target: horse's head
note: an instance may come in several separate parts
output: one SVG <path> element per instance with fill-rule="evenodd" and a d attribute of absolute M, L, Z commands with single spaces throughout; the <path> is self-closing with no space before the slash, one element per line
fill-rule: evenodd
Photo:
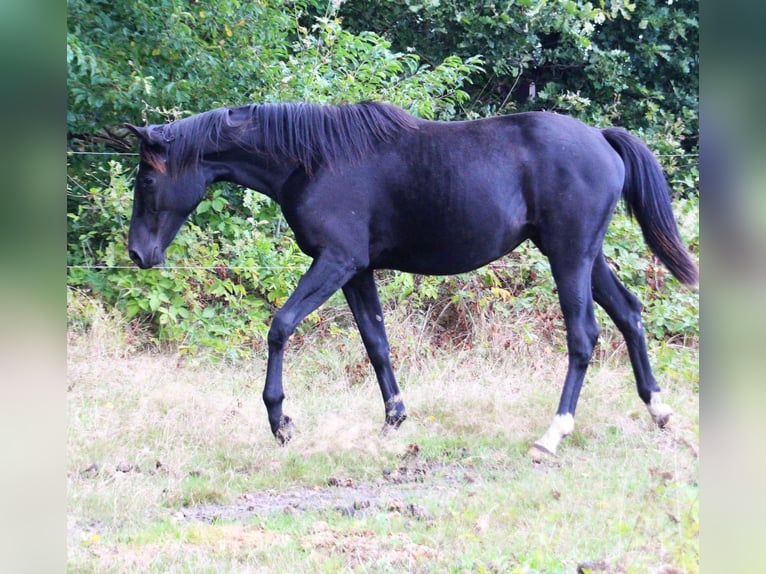
<path fill-rule="evenodd" d="M 146 269 L 163 263 L 167 248 L 188 216 L 192 213 L 203 197 L 206 185 L 204 176 L 195 164 L 182 169 L 170 165 L 170 146 L 177 145 L 173 137 L 166 133 L 166 126 L 154 126 L 138 127 L 127 125 L 125 126 L 140 139 L 140 161 L 134 189 L 134 200 L 128 242 L 129 256 L 138 267 Z"/>

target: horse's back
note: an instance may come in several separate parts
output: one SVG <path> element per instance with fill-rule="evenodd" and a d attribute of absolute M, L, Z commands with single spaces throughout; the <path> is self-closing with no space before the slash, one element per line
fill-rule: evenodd
<path fill-rule="evenodd" d="M 428 233 L 434 252 L 440 244 L 453 262 L 470 253 L 464 262 L 465 266 L 480 265 L 504 255 L 525 240 L 584 217 L 592 219 L 594 228 L 602 226 L 620 195 L 624 174 L 622 161 L 598 130 L 568 116 L 542 112 L 530 112 L 481 120 L 461 122 L 423 122 L 420 131 L 406 135 L 407 144 L 400 146 L 387 187 L 382 193 L 399 206 L 400 236 L 414 238 L 408 249 L 422 246 L 422 235 Z"/>
<path fill-rule="evenodd" d="M 362 161 L 325 171 L 311 184 L 312 190 L 303 198 L 295 234 L 301 243 L 302 228 L 309 228 L 304 244 L 330 235 L 348 243 L 370 245 L 366 255 L 371 266 L 428 274 L 453 274 L 477 268 L 508 253 L 524 240 L 536 237 L 562 218 L 582 217 L 590 211 L 602 219 L 619 197 L 622 174 L 619 159 L 599 131 L 565 115 L 532 112 L 480 120 L 457 122 L 418 122 L 417 129 L 403 131 L 399 137 Z"/>

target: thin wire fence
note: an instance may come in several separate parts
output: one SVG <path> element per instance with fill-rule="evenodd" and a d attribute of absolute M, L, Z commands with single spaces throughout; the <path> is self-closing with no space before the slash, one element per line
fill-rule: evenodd
<path fill-rule="evenodd" d="M 80 155 L 113 156 L 138 156 L 141 154 L 134 152 L 115 152 L 93 151 L 77 151 L 67 150 L 67 156 L 76 155 Z"/>
<path fill-rule="evenodd" d="M 208 266 L 180 265 L 164 265 L 156 269 L 161 270 L 205 270 L 218 272 L 223 271 L 260 271 L 265 270 L 269 271 L 292 270 L 301 269 L 305 267 L 299 265 L 291 266 L 237 266 L 227 265 L 223 264 Z M 66 265 L 67 270 L 77 269 L 92 270 L 108 270 L 129 269 L 139 271 L 141 270 L 134 265 Z"/>
<path fill-rule="evenodd" d="M 308 262 L 304 265 L 278 266 L 267 265 L 261 266 L 242 266 L 222 264 L 204 266 L 200 265 L 165 265 L 155 268 L 158 270 L 176 270 L 180 271 L 203 270 L 214 272 L 231 271 L 292 271 L 306 268 L 311 264 Z M 73 270 L 77 269 L 86 270 L 128 270 L 143 271 L 134 265 L 66 265 L 67 270 Z M 496 261 L 487 265 L 493 270 L 515 269 L 518 265 L 510 264 L 504 264 Z"/>

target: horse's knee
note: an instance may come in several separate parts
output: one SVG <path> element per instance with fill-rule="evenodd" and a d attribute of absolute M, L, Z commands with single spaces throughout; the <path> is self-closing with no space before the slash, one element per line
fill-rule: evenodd
<path fill-rule="evenodd" d="M 585 368 L 589 363 L 599 335 L 598 325 L 594 322 L 584 327 L 576 333 L 572 333 L 568 338 L 568 351 L 570 362 Z"/>
<path fill-rule="evenodd" d="M 291 331 L 287 322 L 278 312 L 272 319 L 272 323 L 269 329 L 267 337 L 267 341 L 270 349 L 279 349 L 283 348 L 291 334 Z"/>
<path fill-rule="evenodd" d="M 593 320 L 592 322 L 589 322 L 586 328 L 586 335 L 590 349 L 592 350 L 595 346 L 597 342 L 600 332 L 599 328 L 597 323 Z"/>

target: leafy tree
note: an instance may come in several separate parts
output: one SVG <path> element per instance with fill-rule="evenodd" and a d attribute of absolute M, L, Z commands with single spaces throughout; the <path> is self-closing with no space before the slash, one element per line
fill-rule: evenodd
<path fill-rule="evenodd" d="M 476 60 L 465 63 L 453 57 L 431 66 L 422 66 L 417 55 L 393 52 L 388 41 L 370 31 L 352 35 L 331 14 L 311 19 L 311 24 L 301 24 L 306 3 L 220 1 L 211 6 L 202 2 L 174 0 L 123 2 L 73 0 L 68 3 L 69 31 L 67 40 L 68 84 L 68 133 L 71 145 L 104 143 L 116 149 L 132 149 L 132 143 L 119 128 L 125 120 L 163 121 L 218 106 L 271 101 L 293 101 L 338 102 L 365 99 L 388 99 L 426 117 L 449 112 L 451 106 L 467 97 L 460 89 L 468 73 L 477 69 Z"/>
<path fill-rule="evenodd" d="M 424 61 L 438 61 L 448 54 L 464 57 L 479 55 L 485 60 L 484 70 L 474 72 L 470 102 L 461 113 L 468 117 L 531 109 L 553 109 L 573 114 L 595 124 L 618 123 L 638 132 L 667 131 L 664 124 L 679 119 L 683 121 L 682 131 L 676 135 L 688 150 L 696 147 L 698 78 L 698 2 L 691 0 L 649 0 L 633 3 L 628 0 L 579 1 L 512 0 L 471 2 L 451 0 L 397 0 L 381 3 L 370 0 L 348 0 L 341 8 L 344 25 L 351 30 L 375 29 L 391 41 L 394 49 L 418 53 Z"/>

